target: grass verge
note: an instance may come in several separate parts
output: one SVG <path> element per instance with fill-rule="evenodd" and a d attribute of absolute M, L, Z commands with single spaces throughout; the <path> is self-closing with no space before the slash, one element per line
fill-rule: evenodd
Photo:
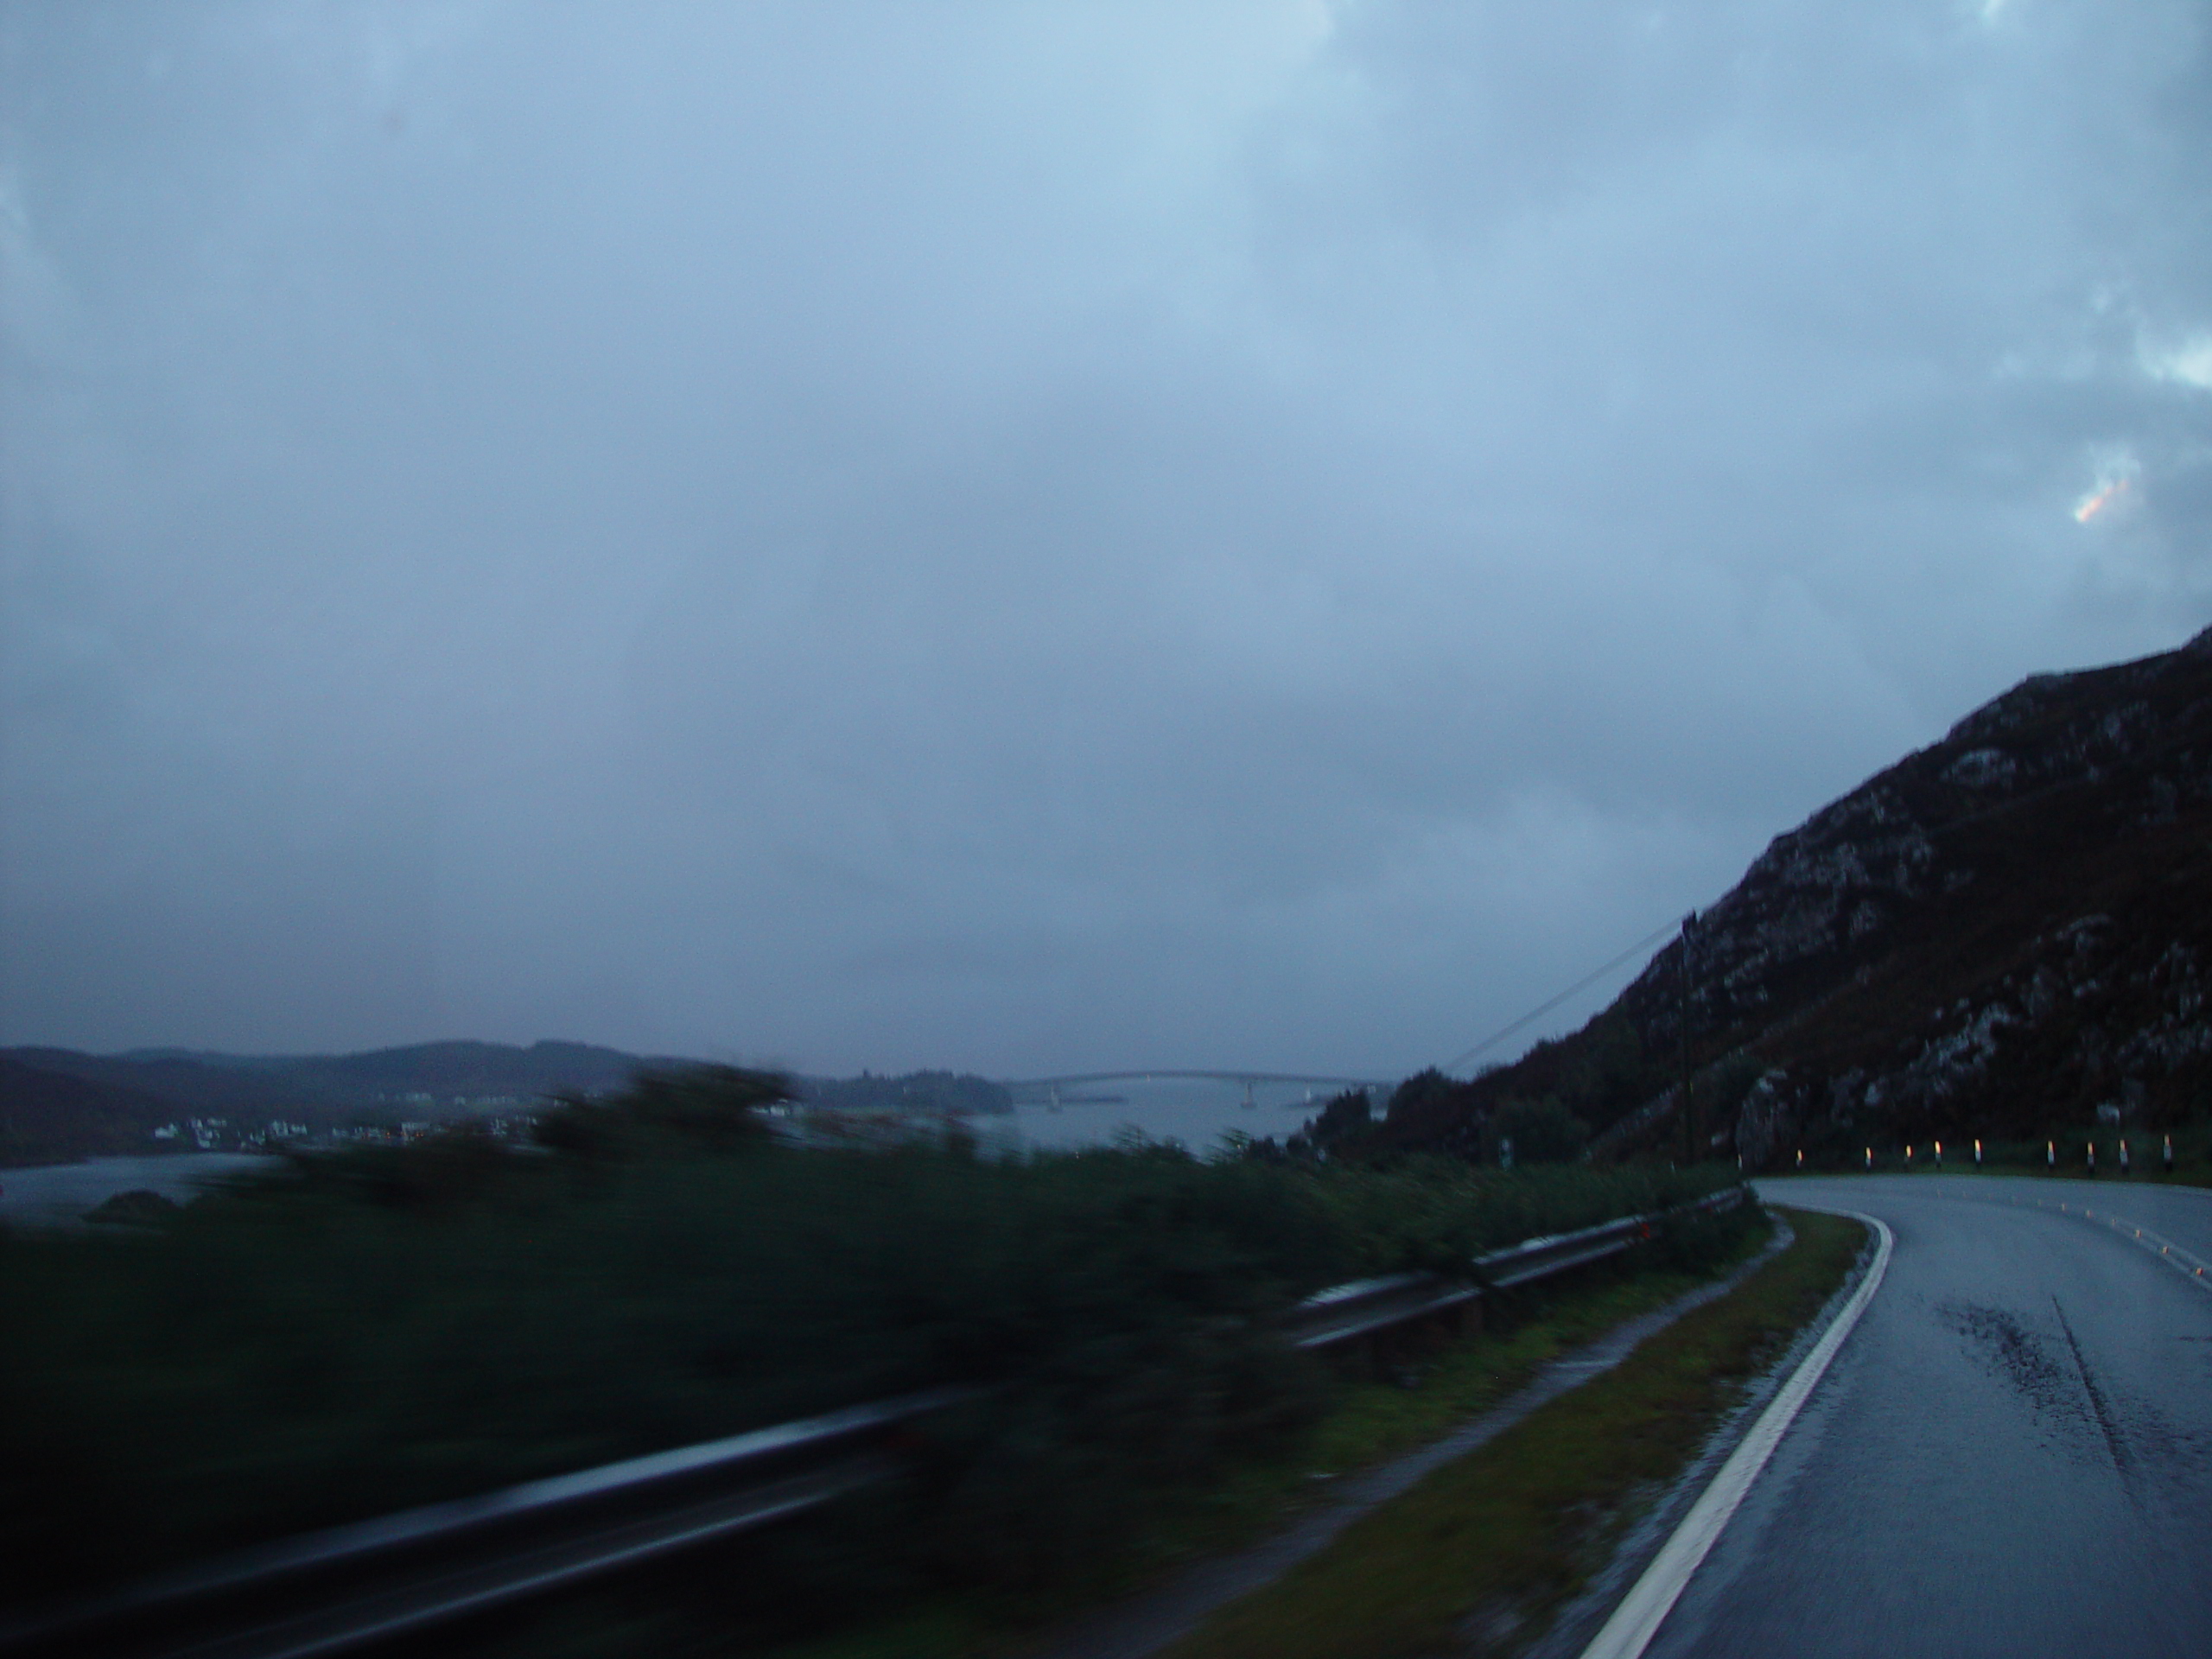
<path fill-rule="evenodd" d="M 1168 1650 L 1173 1659 L 1382 1659 L 1448 1650 L 1510 1650 L 1535 1637 L 1587 1579 L 1637 1510 L 1682 1469 L 1755 1376 L 1823 1306 L 1846 1277 L 1866 1236 L 1856 1221 L 1792 1211 L 1796 1241 L 1730 1296 L 1691 1313 L 1640 1346 L 1621 1366 L 1541 1409 L 1516 1428 L 1433 1475 L 1407 1495 L 1345 1529 L 1332 1547 L 1267 1588 L 1232 1605 Z"/>
<path fill-rule="evenodd" d="M 974 1597 L 948 1598 L 831 1637 L 775 1649 L 771 1659 L 962 1659 L 1031 1652 L 1039 1624 L 1052 1624 L 1080 1607 L 1113 1600 L 1204 1559 L 1247 1546 L 1287 1524 L 1300 1510 L 1331 1501 L 1335 1481 L 1431 1441 L 1513 1394 L 1550 1360 L 1719 1276 L 1757 1252 L 1772 1230 L 1762 1220 L 1732 1229 L 1719 1254 L 1698 1251 L 1695 1268 L 1641 1255 L 1601 1264 L 1559 1282 L 1493 1297 L 1492 1324 L 1483 1332 L 1400 1355 L 1373 1375 L 1338 1382 L 1328 1410 L 1282 1454 L 1244 1464 L 1170 1512 L 1113 1571 L 1060 1603 L 1011 1607 Z"/>
<path fill-rule="evenodd" d="M 1252 1459 L 1278 1455 L 1327 1405 L 1325 1376 L 1272 1333 L 1296 1299 L 1332 1281 L 1458 1262 L 1515 1239 L 1662 1207 L 1721 1186 L 1734 1173 L 1558 1166 L 1506 1172 L 1434 1159 L 1377 1170 L 1191 1154 L 1164 1145 L 990 1160 L 957 1142 L 866 1154 L 785 1148 L 757 1125 L 753 1103 L 781 1085 L 741 1073 L 642 1082 L 631 1097 L 547 1114 L 536 1157 L 474 1135 L 307 1159 L 131 1227 L 0 1234 L 0 1613 L 283 1537 L 951 1382 L 989 1387 L 992 1404 L 931 1419 L 908 1479 L 760 1542 L 761 1596 L 800 1624 L 854 1603 L 942 1590 L 1053 1597 L 1154 1530 L 1157 1516 Z"/>
<path fill-rule="evenodd" d="M 1377 1375 L 1343 1383 L 1327 1414 L 1310 1428 L 1289 1455 L 1248 1465 L 1161 1529 L 1154 1548 L 1164 1564 L 1236 1548 L 1280 1524 L 1287 1511 L 1328 1498 L 1329 1483 L 1430 1442 L 1496 1405 L 1525 1384 L 1549 1361 L 1721 1275 L 1757 1251 L 1772 1231 L 1764 1220 L 1736 1230 L 1733 1247 L 1691 1270 L 1631 1259 L 1574 1276 L 1566 1284 L 1491 1297 L 1492 1328 L 1382 1367 Z"/>

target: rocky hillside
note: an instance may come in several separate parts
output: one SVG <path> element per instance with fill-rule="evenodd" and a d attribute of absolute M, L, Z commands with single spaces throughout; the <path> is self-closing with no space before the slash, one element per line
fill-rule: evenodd
<path fill-rule="evenodd" d="M 1837 1158 L 1848 1147 L 1971 1135 L 2023 1139 L 2120 1120 L 2149 1128 L 2176 1125 L 2212 1107 L 2212 1013 L 2204 1004 L 2212 958 L 2212 629 L 2178 651 L 2109 668 L 2031 677 L 1772 843 L 1735 886 L 1587 1027 L 1471 1084 L 1425 1090 L 1395 1109 L 1377 1136 L 1387 1144 L 1473 1149 L 1487 1121 L 1512 1103 L 1558 1100 L 1595 1129 L 1601 1151 L 1680 1146 L 1685 1025 L 1696 1138 L 1758 1167 L 1801 1146 Z"/>

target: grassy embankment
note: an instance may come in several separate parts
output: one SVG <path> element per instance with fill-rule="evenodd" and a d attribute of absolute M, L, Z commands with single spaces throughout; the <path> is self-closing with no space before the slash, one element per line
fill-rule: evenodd
<path fill-rule="evenodd" d="M 1489 1300 L 1490 1313 L 1480 1333 L 1454 1337 L 1421 1332 L 1374 1367 L 1338 1367 L 1319 1418 L 1274 1453 L 1249 1459 L 1159 1512 L 1149 1532 L 1122 1555 L 1115 1572 L 1043 1603 L 960 1595 L 934 1599 L 887 1620 L 868 1621 L 838 1636 L 777 1649 L 772 1659 L 960 1659 L 1032 1652 L 1039 1627 L 1278 1531 L 1312 1506 L 1330 1503 L 1337 1481 L 1429 1442 L 1505 1399 L 1550 1360 L 1627 1320 L 1663 1306 L 1758 1250 L 1772 1230 L 1750 1209 L 1694 1229 L 1679 1230 L 1637 1253 Z M 611 1607 L 598 1609 L 603 1632 L 616 1627 Z M 524 1641 L 513 1651 L 536 1654 L 540 1644 Z M 613 1643 L 578 1651 L 622 1651 Z"/>
<path fill-rule="evenodd" d="M 1447 1265 L 1504 1242 L 1674 1202 L 1718 1185 L 1721 1173 L 1541 1168 L 1503 1175 L 1443 1162 L 1370 1170 L 1198 1159 L 1160 1147 L 995 1162 L 950 1147 L 871 1154 L 793 1152 L 751 1132 L 741 1088 L 643 1094 L 553 1124 L 550 1156 L 467 1142 L 310 1161 L 294 1177 L 251 1182 L 145 1229 L 0 1236 L 0 1607 L 284 1535 L 950 1381 L 992 1384 L 988 1406 L 947 1413 L 922 1429 L 914 1473 L 840 1515 L 760 1536 L 731 1572 L 763 1637 L 957 1590 L 1019 1605 L 1125 1571 L 1133 1551 L 1237 1471 L 1285 1452 L 1330 1405 L 1329 1370 L 1274 1334 L 1275 1317 L 1308 1290 L 1363 1273 Z"/>
<path fill-rule="evenodd" d="M 1370 1659 L 1471 1649 L 1507 1651 L 1537 1635 L 1605 1556 L 1633 1515 L 1685 1466 L 1747 1384 L 1838 1288 L 1864 1243 L 1865 1229 L 1843 1218 L 1793 1212 L 1797 1241 L 1726 1299 L 1694 1312 L 1641 1346 L 1621 1366 L 1541 1409 L 1516 1428 L 1433 1475 L 1408 1495 L 1350 1527 L 1327 1551 L 1228 1610 L 1169 1650 L 1173 1659 Z"/>

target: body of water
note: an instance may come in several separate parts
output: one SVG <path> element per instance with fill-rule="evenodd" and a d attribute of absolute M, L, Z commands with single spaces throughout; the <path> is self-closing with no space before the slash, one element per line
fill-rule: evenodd
<path fill-rule="evenodd" d="M 1185 1080 L 1096 1086 L 1081 1092 L 1095 1096 L 1059 1106 L 1020 1103 L 1011 1116 L 987 1116 L 968 1120 L 981 1143 L 994 1149 L 1065 1149 L 1109 1143 L 1135 1133 L 1152 1141 L 1176 1141 L 1201 1156 L 1214 1151 L 1231 1131 L 1281 1141 L 1319 1111 L 1327 1094 L 1285 1085 L 1261 1086 L 1249 1107 L 1240 1086 Z M 0 1170 L 0 1223 L 68 1226 L 118 1192 L 148 1189 L 181 1205 L 219 1178 L 274 1166 L 267 1155 L 234 1153 L 184 1153 L 96 1159 L 69 1164 Z"/>
<path fill-rule="evenodd" d="M 123 1192 L 148 1189 L 180 1204 L 188 1201 L 207 1182 L 227 1176 L 272 1166 L 272 1160 L 263 1154 L 232 1153 L 188 1153 L 170 1154 L 104 1158 L 63 1165 L 0 1169 L 0 1222 L 38 1225 L 71 1224 L 111 1196 Z"/>
<path fill-rule="evenodd" d="M 1242 1086 L 1188 1080 L 1093 1085 L 1077 1092 L 1119 1098 L 1064 1103 L 1057 1110 L 1042 1104 L 1019 1104 L 1014 1116 L 1022 1145 L 1054 1150 L 1109 1142 L 1132 1129 L 1151 1140 L 1176 1140 L 1200 1155 L 1213 1151 L 1232 1130 L 1281 1142 L 1319 1113 L 1332 1091 L 1316 1090 L 1310 1102 L 1303 1086 L 1262 1085 L 1255 1090 L 1254 1105 L 1247 1106 Z"/>

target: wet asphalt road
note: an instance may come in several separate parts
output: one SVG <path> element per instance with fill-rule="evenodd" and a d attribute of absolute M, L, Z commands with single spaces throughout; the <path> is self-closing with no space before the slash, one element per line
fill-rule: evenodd
<path fill-rule="evenodd" d="M 2109 1215 L 2146 1228 L 2212 1262 L 2212 1192 L 2101 1183 L 1923 1177 L 1762 1181 L 1767 1199 L 1878 1215 L 1897 1235 L 1889 1274 L 1866 1315 L 1648 1649 L 1650 1656 L 2040 1655 L 2212 1656 L 2212 1294 L 2101 1223 Z"/>

